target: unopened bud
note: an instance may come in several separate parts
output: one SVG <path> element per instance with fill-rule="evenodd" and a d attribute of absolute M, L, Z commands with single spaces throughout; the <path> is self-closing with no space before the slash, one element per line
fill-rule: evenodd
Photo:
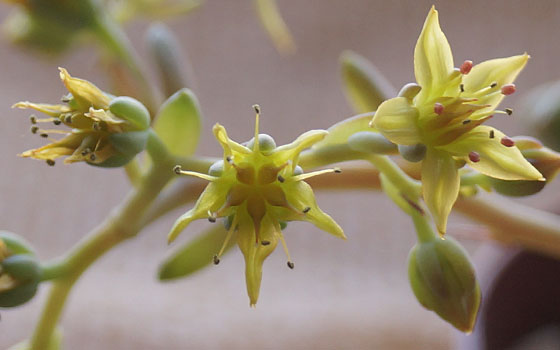
<path fill-rule="evenodd" d="M 259 151 L 264 154 L 269 154 L 276 148 L 276 144 L 275 141 L 270 135 L 266 134 L 260 134 L 258 135 L 259 143 Z M 254 146 L 254 138 L 253 138 L 248 142 L 246 147 L 252 150 Z"/>
<path fill-rule="evenodd" d="M 414 293 L 419 302 L 428 309 L 433 311 L 462 332 L 469 333 L 473 330 L 481 299 L 480 288 L 475 276 L 475 272 L 465 250 L 452 238 L 446 237 L 446 239 L 436 239 L 432 241 L 415 245 L 409 255 L 409 280 Z"/>
<path fill-rule="evenodd" d="M 418 144 L 414 145 L 398 145 L 399 152 L 404 159 L 411 162 L 418 162 L 424 159 L 426 153 L 427 147 L 423 144 Z"/>
<path fill-rule="evenodd" d="M 110 112 L 122 119 L 126 120 L 132 124 L 134 130 L 146 130 L 150 124 L 150 115 L 146 107 L 139 101 L 133 98 L 125 96 L 120 96 L 113 99 L 110 104 L 109 107 Z"/>

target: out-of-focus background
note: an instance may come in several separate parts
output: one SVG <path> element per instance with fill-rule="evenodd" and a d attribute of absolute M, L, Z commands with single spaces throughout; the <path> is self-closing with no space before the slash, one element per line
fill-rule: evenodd
<path fill-rule="evenodd" d="M 156 279 L 157 266 L 173 247 L 167 247 L 165 236 L 176 217 L 189 207 L 181 208 L 145 230 L 137 239 L 127 242 L 107 255 L 82 277 L 70 297 L 62 322 L 67 349 L 338 349 L 450 349 L 461 335 L 417 303 L 408 285 L 406 259 L 415 237 L 411 222 L 386 198 L 371 191 L 317 192 L 318 203 L 340 223 L 349 238 L 345 243 L 305 223 L 293 223 L 285 233 L 296 268 L 289 271 L 281 248 L 266 261 L 261 296 L 256 309 L 249 308 L 245 289 L 243 259 L 238 250 L 222 258 L 222 263 L 176 283 L 159 283 Z M 251 105 L 258 102 L 262 108 L 261 131 L 272 134 L 279 145 L 290 141 L 310 128 L 325 128 L 353 114 L 342 92 L 338 57 L 343 50 L 352 49 L 372 60 L 397 87 L 414 80 L 412 59 L 414 45 L 432 2 L 440 12 L 440 23 L 453 49 L 456 65 L 469 58 L 475 62 L 527 52 L 533 57 L 517 81 L 518 93 L 506 99 L 507 106 L 514 106 L 519 97 L 537 84 L 560 78 L 557 59 L 560 54 L 560 3 L 556 1 L 472 1 L 278 0 L 280 9 L 297 42 L 297 54 L 286 57 L 278 54 L 258 23 L 251 0 L 208 0 L 199 11 L 167 22 L 178 37 L 193 67 L 195 80 L 192 86 L 200 101 L 204 115 L 203 135 L 198 154 L 219 156 L 220 149 L 211 135 L 211 126 L 218 121 L 225 126 L 233 139 L 243 141 L 251 137 L 254 119 Z M 50 259 L 64 253 L 107 215 L 130 189 L 123 172 L 81 165 L 47 167 L 46 163 L 17 157 L 18 152 L 44 144 L 43 140 L 29 133 L 28 112 L 9 109 L 12 104 L 21 100 L 56 103 L 65 92 L 58 79 L 57 66 L 66 67 L 72 75 L 88 79 L 109 91 L 109 79 L 100 68 L 95 48 L 79 46 L 68 54 L 46 59 L 11 45 L 4 36 L 0 43 L 0 227 L 23 235 L 36 246 L 41 259 Z M 29 336 L 48 290 L 45 284 L 32 302 L 14 310 L 0 310 L 0 348 L 5 348 Z M 523 114 L 496 118 L 490 123 L 513 135 L 524 133 Z M 139 19 L 126 27 L 137 49 L 146 56 L 143 34 L 148 23 Z M 522 202 L 544 209 L 552 205 L 558 185 Z M 453 216 L 448 233 L 469 231 L 469 222 Z M 207 221 L 194 224 L 178 239 L 183 243 L 208 225 Z M 12 9 L 6 4 L 0 4 L 0 21 L 4 20 Z M 463 240 L 475 256 L 480 242 Z"/>

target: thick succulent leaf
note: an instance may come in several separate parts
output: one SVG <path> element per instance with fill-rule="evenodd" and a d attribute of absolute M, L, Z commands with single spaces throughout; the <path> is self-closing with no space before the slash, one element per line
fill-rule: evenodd
<path fill-rule="evenodd" d="M 159 267 L 158 275 L 159 279 L 163 281 L 172 280 L 188 276 L 200 270 L 208 265 L 213 261 L 213 257 L 220 249 L 225 240 L 226 232 L 222 224 L 216 224 L 215 226 L 201 234 L 192 240 L 184 244 L 169 256 L 165 260 Z M 229 251 L 236 241 L 236 233 L 234 233 L 224 251 Z"/>
<path fill-rule="evenodd" d="M 347 98 L 356 113 L 365 113 L 375 111 L 382 102 L 396 95 L 396 91 L 389 82 L 370 61 L 355 52 L 349 51 L 345 51 L 341 56 L 342 75 Z"/>
<path fill-rule="evenodd" d="M 160 138 L 172 154 L 182 156 L 189 156 L 194 153 L 198 144 L 201 127 L 201 116 L 199 104 L 195 95 L 189 89 L 181 89 L 174 94 L 165 101 L 160 108 L 155 121 L 154 128 Z"/>

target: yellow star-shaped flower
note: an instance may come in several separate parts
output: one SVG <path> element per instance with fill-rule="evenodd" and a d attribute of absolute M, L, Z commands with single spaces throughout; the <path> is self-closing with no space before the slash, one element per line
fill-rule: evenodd
<path fill-rule="evenodd" d="M 219 259 L 232 235 L 236 232 L 237 242 L 245 258 L 246 268 L 246 281 L 251 307 L 257 303 L 261 283 L 263 263 L 281 241 L 288 258 L 288 267 L 294 268 L 282 232 L 281 223 L 289 221 L 307 221 L 339 238 L 346 238 L 340 226 L 317 206 L 311 187 L 303 180 L 321 174 L 341 171 L 337 169 L 328 169 L 305 174 L 297 164 L 300 152 L 324 138 L 328 133 L 323 130 L 312 130 L 301 135 L 292 143 L 278 147 L 269 135 L 258 133 L 259 107 L 255 106 L 257 112 L 255 132 L 255 137 L 245 146 L 229 139 L 223 126 L 216 124 L 213 129 L 214 134 L 224 150 L 223 160 L 216 163 L 209 169 L 209 175 L 182 170 L 178 165 L 175 169 L 176 173 L 198 177 L 210 181 L 193 208 L 180 217 L 175 223 L 168 236 L 169 242 L 173 241 L 184 228 L 195 220 L 205 218 L 212 222 L 221 217 L 229 218 L 227 235 L 221 251 L 214 257 L 214 263 L 219 263 Z"/>
<path fill-rule="evenodd" d="M 446 230 L 447 218 L 458 196 L 460 184 L 458 168 L 466 163 L 475 170 L 492 177 L 507 180 L 544 180 L 543 176 L 525 159 L 513 141 L 498 130 L 481 124 L 495 114 L 511 114 L 511 110 L 500 111 L 494 110 L 505 96 L 516 92 L 513 82 L 530 58 L 527 54 L 485 61 L 473 67 L 472 61 L 466 61 L 458 68 L 454 68 L 452 53 L 447 40 L 439 25 L 438 12 L 432 7 L 428 15 L 414 51 L 414 67 L 417 84 L 409 84 L 402 89 L 398 97 L 383 102 L 376 112 L 371 124 L 392 142 L 401 145 L 423 145 L 427 149 L 422 165 L 422 175 L 423 197 L 433 216 L 439 232 L 443 235 Z"/>

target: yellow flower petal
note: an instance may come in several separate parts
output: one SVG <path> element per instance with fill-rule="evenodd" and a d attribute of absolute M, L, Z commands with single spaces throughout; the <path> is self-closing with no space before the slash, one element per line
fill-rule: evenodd
<path fill-rule="evenodd" d="M 427 100 L 434 96 L 440 96 L 446 88 L 450 75 L 454 70 L 452 52 L 447 40 L 439 25 L 438 13 L 433 6 L 427 17 L 423 28 L 416 45 L 414 53 L 414 69 L 417 82 L 422 88 L 419 94 L 416 98 L 421 101 Z"/>
<path fill-rule="evenodd" d="M 246 284 L 251 306 L 255 305 L 258 299 L 262 277 L 262 266 L 266 258 L 273 252 L 277 245 L 277 238 L 280 231 L 280 224 L 269 215 L 265 215 L 261 221 L 259 235 L 260 241 L 268 241 L 269 245 L 257 244 L 253 222 L 244 205 L 238 209 L 236 214 L 239 218 L 238 231 L 238 244 L 245 258 L 246 270 Z"/>
<path fill-rule="evenodd" d="M 469 164 L 474 169 L 486 175 L 496 178 L 506 180 L 545 180 L 540 172 L 531 165 L 523 156 L 517 147 L 507 147 L 500 143 L 503 137 L 507 137 L 503 133 L 496 129 L 486 126 L 479 126 L 468 133 L 462 136 L 453 142 L 440 148 L 452 153 L 455 156 L 463 157 Z M 477 152 L 481 159 L 477 162 L 471 161 L 468 156 L 470 152 Z M 493 138 L 489 138 L 492 131 Z"/>
<path fill-rule="evenodd" d="M 295 182 L 287 183 L 285 187 L 285 193 L 287 201 L 298 210 L 302 210 L 307 209 L 306 213 L 294 219 L 299 220 L 304 220 L 310 222 L 319 228 L 339 238 L 346 239 L 346 237 L 341 227 L 327 214 L 322 211 L 317 205 L 314 194 L 310 185 L 303 181 L 299 181 Z"/>
<path fill-rule="evenodd" d="M 468 97 L 481 89 L 488 88 L 493 82 L 497 84 L 495 88 L 497 93 L 487 96 L 479 97 L 478 104 L 486 104 L 491 106 L 486 109 L 482 110 L 474 115 L 483 113 L 493 109 L 499 104 L 505 96 L 499 92 L 501 86 L 513 83 L 517 76 L 525 66 L 530 57 L 526 52 L 525 54 L 511 57 L 494 59 L 483 62 L 473 67 L 470 73 L 463 77 L 464 91 L 463 97 Z"/>
<path fill-rule="evenodd" d="M 41 104 L 33 103 L 25 101 L 26 102 L 19 102 L 13 105 L 12 108 L 29 109 L 33 109 L 46 114 L 52 117 L 57 117 L 61 114 L 70 112 L 72 110 L 67 105 L 63 105 Z"/>
<path fill-rule="evenodd" d="M 435 221 L 438 230 L 441 235 L 445 235 L 448 217 L 455 202 L 458 196 L 460 185 L 460 178 L 455 161 L 452 157 L 445 153 L 432 148 L 429 148 L 422 164 L 422 181 L 423 197 Z"/>
<path fill-rule="evenodd" d="M 329 133 L 325 130 L 311 130 L 306 132 L 298 137 L 291 143 L 277 147 L 271 155 L 277 165 L 283 164 L 289 160 L 293 160 L 294 162 L 293 166 L 295 166 L 297 162 L 296 161 L 297 156 L 305 149 L 310 147 L 316 143 L 324 139 Z"/>
<path fill-rule="evenodd" d="M 85 111 L 89 110 L 90 106 L 96 109 L 108 109 L 111 101 L 109 97 L 93 84 L 88 81 L 70 76 L 67 70 L 63 68 L 59 68 L 60 72 L 60 77 L 67 89 L 72 95 L 79 106 Z"/>
<path fill-rule="evenodd" d="M 418 110 L 412 106 L 409 100 L 404 97 L 397 97 L 386 101 L 381 104 L 375 114 L 373 121 L 373 125 L 388 139 L 395 144 L 412 145 L 417 144 L 422 142 L 417 124 L 418 116 Z"/>
<path fill-rule="evenodd" d="M 193 221 L 199 219 L 208 217 L 210 212 L 214 212 L 222 207 L 226 200 L 229 184 L 224 181 L 213 181 L 207 186 L 201 195 L 193 208 L 181 216 L 177 219 L 168 235 L 168 244 L 175 240 L 178 235 Z"/>
<path fill-rule="evenodd" d="M 216 138 L 221 145 L 224 150 L 224 155 L 227 156 L 233 155 L 233 151 L 243 154 L 249 154 L 252 152 L 248 148 L 230 139 L 227 134 L 226 130 L 223 126 L 218 123 L 216 123 L 213 128 L 213 132 Z"/>

